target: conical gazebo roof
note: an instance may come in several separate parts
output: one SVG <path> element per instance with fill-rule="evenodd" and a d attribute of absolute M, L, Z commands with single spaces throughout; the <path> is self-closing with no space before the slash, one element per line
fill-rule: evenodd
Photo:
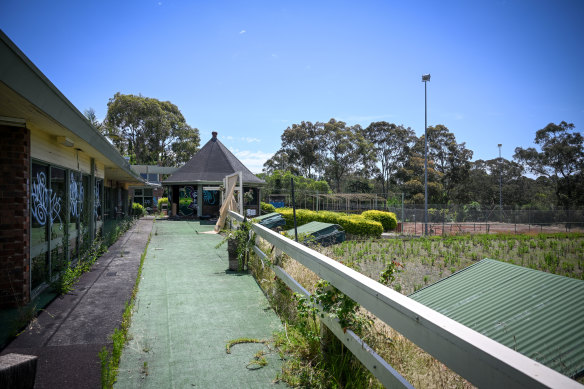
<path fill-rule="evenodd" d="M 242 170 L 244 184 L 253 184 L 260 185 L 265 184 L 265 181 L 258 178 L 233 155 L 217 138 L 217 132 L 213 132 L 212 137 L 192 158 L 163 182 L 163 184 L 212 183 L 220 184 L 225 176 Z"/>

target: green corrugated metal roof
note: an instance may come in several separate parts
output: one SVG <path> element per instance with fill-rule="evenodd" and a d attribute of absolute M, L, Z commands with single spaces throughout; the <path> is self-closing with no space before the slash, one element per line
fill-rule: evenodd
<path fill-rule="evenodd" d="M 285 220 L 280 213 L 274 212 L 270 213 L 254 218 L 253 220 L 266 227 L 271 229 L 279 226 L 283 226 L 286 224 Z"/>
<path fill-rule="evenodd" d="M 321 222 L 313 221 L 300 226 L 298 226 L 297 229 L 298 234 L 311 234 L 315 236 L 327 234 L 333 232 L 337 230 L 343 230 L 340 226 L 336 224 L 327 223 Z M 294 234 L 294 229 L 291 229 L 287 232 L 290 234 Z"/>
<path fill-rule="evenodd" d="M 266 214 L 256 217 L 253 218 L 254 220 L 261 221 L 267 218 L 270 218 L 275 216 L 280 215 L 280 214 L 276 212 L 274 212 Z"/>
<path fill-rule="evenodd" d="M 340 225 L 336 224 L 312 221 L 296 228 L 299 235 L 303 234 L 312 236 L 312 239 L 305 239 L 305 242 L 310 241 L 324 245 L 334 244 L 343 242 L 345 239 L 345 233 Z M 294 228 L 287 231 L 287 235 L 294 236 Z"/>
<path fill-rule="evenodd" d="M 584 310 L 582 306 L 584 299 L 584 281 L 543 272 L 489 259 L 485 259 L 410 295 L 411 298 L 545 365 L 571 377 L 584 373 Z"/>

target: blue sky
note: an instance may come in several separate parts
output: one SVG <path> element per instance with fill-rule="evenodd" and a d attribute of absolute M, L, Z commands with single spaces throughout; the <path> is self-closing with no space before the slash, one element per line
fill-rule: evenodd
<path fill-rule="evenodd" d="M 117 92 L 142 95 L 170 101 L 177 105 L 191 126 L 199 128 L 203 145 L 211 136 L 211 131 L 219 131 L 219 138 L 255 173 L 280 146 L 280 136 L 287 126 L 304 121 L 327 121 L 332 118 L 365 127 L 373 121 L 383 120 L 411 127 L 420 136 L 424 130 L 424 87 L 420 75 L 431 72 L 432 77 L 428 87 L 428 125 L 444 124 L 474 152 L 473 160 L 498 157 L 497 143 L 502 143 L 503 157 L 511 158 L 516 146 L 533 147 L 534 132 L 552 122 L 571 121 L 581 133 L 584 123 L 584 1 L 507 0 L 503 1 L 200 1 L 89 1 L 0 0 L 0 27 L 80 111 L 93 107 L 101 120 L 106 115 L 108 99 Z"/>

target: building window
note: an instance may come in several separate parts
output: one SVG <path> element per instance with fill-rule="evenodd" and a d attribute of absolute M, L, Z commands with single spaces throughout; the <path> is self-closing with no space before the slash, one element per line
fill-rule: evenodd
<path fill-rule="evenodd" d="M 49 173 L 48 166 L 42 165 L 37 163 L 33 163 L 31 173 L 30 201 L 31 223 L 30 245 L 31 271 L 31 288 L 34 290 L 45 282 L 49 280 L 49 252 L 48 227 L 51 223 L 51 218 L 54 214 L 50 205 L 60 203 L 56 199 L 51 201 L 52 193 L 50 188 Z"/>
<path fill-rule="evenodd" d="M 187 186 L 179 188 L 179 214 L 183 216 L 187 216 L 196 215 L 197 211 L 197 188 L 193 186 Z"/>
<path fill-rule="evenodd" d="M 58 167 L 51 167 L 50 171 L 51 175 L 51 189 L 52 195 L 51 206 L 53 214 L 50 230 L 51 251 L 50 252 L 51 275 L 57 274 L 67 266 L 67 241 L 66 237 L 68 224 L 67 201 L 67 193 L 66 170 Z"/>
<path fill-rule="evenodd" d="M 103 179 L 96 179 L 94 188 L 90 187 L 91 176 L 34 160 L 31 167 L 30 188 L 30 224 L 31 228 L 30 241 L 30 255 L 31 291 L 35 294 L 40 291 L 39 287 L 50 282 L 67 267 L 69 261 L 74 260 L 82 253 L 90 247 L 93 238 L 91 224 L 95 226 L 96 231 L 101 228 L 102 219 Z M 95 190 L 92 194 L 89 189 Z"/>

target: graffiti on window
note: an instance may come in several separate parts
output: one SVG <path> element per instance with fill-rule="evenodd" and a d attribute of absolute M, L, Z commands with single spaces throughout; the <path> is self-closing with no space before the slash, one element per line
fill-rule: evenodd
<path fill-rule="evenodd" d="M 78 217 L 83 210 L 83 202 L 84 190 L 82 182 L 75 179 L 75 176 L 72 172 L 70 175 L 70 201 L 71 215 L 74 217 Z"/>
<path fill-rule="evenodd" d="M 39 172 L 33 181 L 31 193 L 32 203 L 31 211 L 36 221 L 42 226 L 44 226 L 48 220 L 51 226 L 57 218 L 59 220 L 59 229 L 62 229 L 62 222 L 60 217 L 61 205 L 61 200 L 53 190 L 47 187 L 47 183 L 46 174 L 43 172 Z"/>
<path fill-rule="evenodd" d="M 99 216 L 99 211 L 101 206 L 100 191 L 100 184 L 98 183 L 96 183 L 94 193 L 95 198 L 94 203 L 94 213 L 96 218 L 100 217 Z"/>
<path fill-rule="evenodd" d="M 181 190 L 181 195 L 179 207 L 179 213 L 184 216 L 188 216 L 193 214 L 197 209 L 197 191 L 191 186 L 185 186 L 183 190 L 185 191 Z"/>
<path fill-rule="evenodd" d="M 203 192 L 203 196 L 204 204 L 207 205 L 217 205 L 218 203 L 218 191 L 212 191 L 204 190 Z"/>

